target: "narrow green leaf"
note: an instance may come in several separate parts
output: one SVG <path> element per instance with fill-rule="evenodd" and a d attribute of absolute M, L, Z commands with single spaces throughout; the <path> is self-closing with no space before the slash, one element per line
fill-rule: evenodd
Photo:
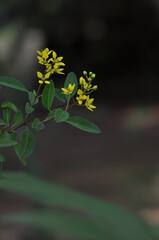
<path fill-rule="evenodd" d="M 45 108 L 49 110 L 51 110 L 51 108 L 54 98 L 55 94 L 55 90 L 53 81 L 51 79 L 50 84 L 45 85 L 45 87 L 42 94 L 42 104 L 44 107 Z"/>
<path fill-rule="evenodd" d="M 101 132 L 101 130 L 93 123 L 87 120 L 80 117 L 71 117 L 69 118 L 65 121 L 75 127 L 87 132 L 93 133 L 97 133 L 96 134 Z"/>
<path fill-rule="evenodd" d="M 70 213 L 46 210 L 40 211 L 31 212 L 16 214 L 10 214 L 2 218 L 2 222 L 5 223 L 17 223 L 21 225 L 22 224 L 28 224 L 37 228 L 42 229 L 53 232 L 58 235 L 62 235 L 71 236 L 75 238 L 75 239 L 78 237 L 86 239 L 99 240 L 103 240 L 107 239 L 109 240 L 106 233 L 96 224 L 88 218 L 81 216 L 77 216 Z"/>
<path fill-rule="evenodd" d="M 17 155 L 25 166 L 26 162 L 25 164 L 25 158 L 27 158 L 33 151 L 35 147 L 36 143 L 35 137 L 34 136 L 31 132 L 31 131 L 27 129 L 25 130 L 21 133 L 21 136 L 20 143 L 15 146 L 15 150 Z"/>
<path fill-rule="evenodd" d="M 10 115 L 10 109 L 6 108 L 4 109 L 3 110 L 3 116 L 4 120 L 9 127 Z"/>
<path fill-rule="evenodd" d="M 125 209 L 117 206 L 106 201 L 100 200 L 62 186 L 44 181 L 39 179 L 35 177 L 22 172 L 18 173 L 14 172 L 5 173 L 6 179 L 2 179 L 0 182 L 0 188 L 21 194 L 21 195 L 31 199 L 36 202 L 48 206 L 52 206 L 56 207 L 60 210 L 60 207 L 70 210 L 71 209 L 78 213 L 86 213 L 83 215 L 90 217 L 93 223 L 101 229 L 106 235 L 106 237 L 101 239 L 116 240 L 155 240 L 157 239 L 151 230 L 151 227 L 144 221 Z M 65 223 L 60 225 L 61 231 L 64 231 L 65 227 Z M 72 221 L 70 224 L 70 228 L 76 228 Z M 69 213 L 66 217 L 66 219 L 69 219 Z M 33 216 L 35 222 L 36 214 Z M 31 218 L 26 216 L 26 219 Z M 28 220 L 28 224 L 31 220 Z M 62 215 L 61 219 L 64 217 Z M 55 221 L 56 223 L 56 216 Z M 37 219 L 38 222 L 38 216 Z"/>
<path fill-rule="evenodd" d="M 2 126 L 6 125 L 6 122 L 2 119 L 0 119 L 0 126 Z"/>
<path fill-rule="evenodd" d="M 14 125 L 17 126 L 21 123 L 22 123 L 23 119 L 23 115 L 21 111 L 17 111 L 19 112 L 15 113 L 14 118 Z"/>
<path fill-rule="evenodd" d="M 59 108 L 55 110 L 55 120 L 57 123 L 65 121 L 69 118 L 69 113 L 60 108 Z"/>
<path fill-rule="evenodd" d="M 15 104 L 12 103 L 8 101 L 6 101 L 2 103 L 1 106 L 3 108 L 8 108 L 14 111 L 15 112 L 19 111 L 18 110 Z"/>
<path fill-rule="evenodd" d="M 17 144 L 17 141 L 12 140 L 10 134 L 9 134 L 5 131 L 4 130 L 0 136 L 0 147 L 7 147 L 12 146 Z"/>
<path fill-rule="evenodd" d="M 27 114 L 29 114 L 33 112 L 34 111 L 34 107 L 33 109 L 30 104 L 27 102 L 25 106 L 25 110 Z"/>
<path fill-rule="evenodd" d="M 33 128 L 37 131 L 39 131 L 45 128 L 45 125 L 41 122 L 39 118 L 35 118 L 32 124 L 32 128 Z"/>
<path fill-rule="evenodd" d="M 66 97 L 63 93 L 62 95 L 62 91 L 60 90 L 61 89 L 55 88 L 55 97 L 59 100 L 63 102 L 66 102 Z"/>
<path fill-rule="evenodd" d="M 66 95 L 67 100 L 68 98 L 72 98 L 76 93 L 78 88 L 78 81 L 76 76 L 74 72 L 70 72 L 67 76 L 65 81 L 64 84 L 64 88 L 68 88 L 69 83 L 70 84 L 74 85 L 72 84 L 75 84 L 75 87 L 71 95 L 68 96 Z"/>
<path fill-rule="evenodd" d="M 29 92 L 28 95 L 30 103 L 31 105 L 33 103 L 35 96 L 34 92 Z M 38 98 L 37 97 L 34 104 L 35 106 L 38 102 Z"/>
<path fill-rule="evenodd" d="M 15 89 L 25 92 L 29 92 L 28 91 L 23 83 L 22 83 L 18 80 L 14 78 L 10 77 L 2 76 L 0 78 L 0 85 L 1 85 Z"/>

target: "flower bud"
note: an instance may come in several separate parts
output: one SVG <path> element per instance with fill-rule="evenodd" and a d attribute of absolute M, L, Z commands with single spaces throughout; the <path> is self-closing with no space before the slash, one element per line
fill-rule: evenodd
<path fill-rule="evenodd" d="M 87 76 L 87 72 L 85 71 L 83 71 L 83 75 L 86 76 Z"/>
<path fill-rule="evenodd" d="M 90 77 L 95 78 L 96 76 L 96 74 L 92 74 L 92 76 Z"/>
<path fill-rule="evenodd" d="M 88 78 L 88 81 L 91 82 L 92 80 L 92 78 Z"/>
<path fill-rule="evenodd" d="M 93 73 L 91 72 L 89 72 L 90 77 Z"/>
<path fill-rule="evenodd" d="M 93 90 L 97 90 L 98 86 L 96 84 L 94 87 L 93 85 Z"/>

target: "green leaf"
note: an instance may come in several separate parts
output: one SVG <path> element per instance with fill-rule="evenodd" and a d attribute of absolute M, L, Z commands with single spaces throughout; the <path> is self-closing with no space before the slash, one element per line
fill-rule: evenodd
<path fill-rule="evenodd" d="M 61 89 L 55 88 L 55 97 L 59 100 L 63 102 L 66 102 L 66 97 L 63 93 L 62 95 L 62 91 L 60 90 Z"/>
<path fill-rule="evenodd" d="M 150 226 L 141 219 L 136 216 L 130 212 L 122 208 L 110 203 L 106 201 L 101 200 L 89 196 L 62 186 L 44 181 L 25 173 L 11 172 L 9 173 L 5 173 L 6 179 L 0 180 L 0 188 L 21 194 L 21 195 L 31 199 L 36 202 L 47 206 L 65 209 L 68 210 L 76 210 L 71 212 L 80 213 L 87 218 L 91 219 L 94 226 L 99 228 L 105 234 L 105 238 L 102 237 L 101 239 L 114 240 L 155 240 L 157 239 L 153 233 Z M 35 223 L 39 220 L 35 213 L 35 215 L 26 215 L 26 222 L 30 222 L 31 217 L 35 218 L 32 223 L 35 227 Z M 69 213 L 66 217 L 70 223 L 70 229 L 78 229 L 77 225 L 74 225 L 74 221 L 69 221 Z M 60 228 L 64 234 L 65 228 L 65 224 L 61 223 Z M 94 229 L 92 224 L 92 231 Z M 41 223 L 37 223 L 38 226 Z M 63 215 L 61 219 L 62 222 Z M 23 220 L 25 223 L 25 218 Z M 55 221 L 56 223 L 56 216 Z"/>
<path fill-rule="evenodd" d="M 29 92 L 28 95 L 30 103 L 31 105 L 33 103 L 35 96 L 34 92 Z M 38 98 L 37 97 L 34 104 L 35 106 L 38 102 Z"/>
<path fill-rule="evenodd" d="M 47 116 L 45 120 L 46 121 L 48 121 L 54 118 L 55 116 L 55 111 L 50 111 Z"/>
<path fill-rule="evenodd" d="M 50 84 L 46 84 L 42 94 L 42 104 L 44 107 L 45 108 L 49 110 L 51 110 L 51 108 L 54 98 L 55 94 L 55 90 L 53 81 L 51 79 Z"/>
<path fill-rule="evenodd" d="M 35 118 L 32 124 L 32 128 L 33 128 L 37 131 L 39 131 L 45 128 L 45 125 L 38 119 L 40 118 Z"/>
<path fill-rule="evenodd" d="M 15 146 L 15 151 L 17 155 L 24 165 L 26 165 L 26 159 L 33 151 L 35 147 L 36 143 L 35 137 L 34 136 L 31 132 L 31 131 L 27 129 L 25 130 L 21 133 L 21 136 L 20 143 Z"/>
<path fill-rule="evenodd" d="M 74 72 L 70 72 L 67 76 L 65 81 L 64 84 L 64 88 L 68 88 L 69 83 L 70 84 L 74 85 L 72 84 L 75 84 L 75 87 L 71 95 L 68 96 L 66 95 L 67 100 L 68 98 L 72 98 L 76 93 L 78 88 L 78 81 L 76 76 Z"/>
<path fill-rule="evenodd" d="M 0 79 L 0 85 L 1 85 L 12 88 L 18 90 L 25 92 L 29 92 L 28 91 L 23 83 L 22 83 L 18 80 L 14 78 L 10 77 L 1 76 Z"/>
<path fill-rule="evenodd" d="M 3 110 L 3 116 L 5 123 L 6 121 L 7 126 L 9 126 L 10 116 L 10 109 L 6 108 L 4 109 Z"/>
<path fill-rule="evenodd" d="M 0 147 L 7 147 L 12 146 L 17 144 L 17 141 L 12 140 L 10 134 L 9 134 L 5 131 L 3 131 L 0 135 Z"/>
<path fill-rule="evenodd" d="M 11 136 L 13 141 L 14 139 L 16 142 L 17 138 L 17 131 L 12 131 Z"/>
<path fill-rule="evenodd" d="M 93 133 L 97 133 L 96 134 L 101 132 L 101 130 L 93 123 L 87 120 L 80 117 L 71 117 L 67 119 L 66 122 L 74 126 L 75 127 L 87 132 Z"/>
<path fill-rule="evenodd" d="M 60 108 L 59 108 L 55 110 L 55 120 L 57 123 L 65 121 L 69 118 L 69 113 L 65 111 Z"/>
<path fill-rule="evenodd" d="M 23 119 L 23 115 L 21 111 L 17 111 L 19 112 L 15 113 L 14 118 L 14 125 L 17 126 L 22 123 Z"/>
<path fill-rule="evenodd" d="M 33 112 L 34 111 L 34 107 L 33 109 L 30 104 L 27 102 L 25 106 L 25 110 L 27 114 L 29 114 Z"/>
<path fill-rule="evenodd" d="M 6 122 L 2 119 L 0 119 L 0 126 L 6 125 Z"/>
<path fill-rule="evenodd" d="M 105 231 L 101 230 L 99 226 L 89 219 L 85 217 L 80 216 L 76 216 L 70 213 L 46 210 L 40 211 L 31 212 L 16 214 L 10 214 L 4 217 L 3 218 L 3 223 L 17 223 L 21 225 L 24 224 L 28 224 L 37 228 L 42 229 L 53 232 L 59 235 L 65 235 L 74 237 L 75 239 L 78 237 L 86 239 L 90 239 L 94 240 L 97 239 L 101 239 L 105 240 L 107 236 L 104 232 Z"/>
<path fill-rule="evenodd" d="M 2 103 L 1 106 L 3 108 L 8 108 L 14 111 L 15 112 L 19 111 L 18 110 L 15 104 L 12 103 L 8 101 L 6 101 Z"/>

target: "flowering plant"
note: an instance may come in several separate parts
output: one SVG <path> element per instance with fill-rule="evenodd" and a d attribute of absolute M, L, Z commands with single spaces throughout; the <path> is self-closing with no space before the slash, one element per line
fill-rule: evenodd
<path fill-rule="evenodd" d="M 64 57 L 58 57 L 55 51 L 45 48 L 44 50 L 38 51 L 37 50 L 38 56 L 37 56 L 39 64 L 43 66 L 43 72 L 37 71 L 37 76 L 39 85 L 37 90 L 30 91 L 20 81 L 10 77 L 0 77 L 0 85 L 12 88 L 24 92 L 29 96 L 25 106 L 25 114 L 23 114 L 15 104 L 9 101 L 2 102 L 1 107 L 3 114 L 3 118 L 0 119 L 0 147 L 6 147 L 13 146 L 16 154 L 23 164 L 26 165 L 27 161 L 26 160 L 29 155 L 33 152 L 36 144 L 36 140 L 34 135 L 34 131 L 31 130 L 39 131 L 45 128 L 45 123 L 54 120 L 56 123 L 65 122 L 84 131 L 95 133 L 100 133 L 100 129 L 96 125 L 89 121 L 80 117 L 70 116 L 69 109 L 75 106 L 85 106 L 88 110 L 92 111 L 97 107 L 93 105 L 94 98 L 90 98 L 90 94 L 97 89 L 97 85 L 93 85 L 92 83 L 96 76 L 95 73 L 83 71 L 83 75 L 78 80 L 74 72 L 70 72 L 66 77 L 64 85 L 61 89 L 55 87 L 53 80 L 51 80 L 51 76 L 55 74 L 63 74 L 65 64 L 62 61 Z M 30 119 L 30 114 L 36 115 L 36 105 L 41 103 L 45 111 L 46 115 L 43 119 L 36 116 Z M 0 165 L 2 170 L 2 164 L 5 159 L 1 153 L 0 155 Z M 54 99 L 57 99 L 61 104 L 55 107 Z M 19 136 L 17 132 L 20 127 L 24 127 Z"/>

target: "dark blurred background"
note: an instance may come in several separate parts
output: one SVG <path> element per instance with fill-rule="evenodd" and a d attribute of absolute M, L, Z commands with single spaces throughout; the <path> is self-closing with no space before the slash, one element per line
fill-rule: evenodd
<path fill-rule="evenodd" d="M 74 71 L 79 78 L 84 70 L 96 72 L 96 83 L 99 87 L 97 92 L 93 95 L 97 109 L 92 113 L 86 109 L 76 108 L 70 113 L 85 117 L 97 124 L 102 130 L 101 135 L 93 135 L 85 133 L 65 124 L 48 123 L 45 130 L 37 134 L 37 145 L 33 155 L 29 159 L 27 168 L 23 168 L 12 150 L 2 150 L 7 160 L 4 166 L 5 170 L 23 170 L 31 172 L 45 178 L 99 197 L 106 200 L 112 201 L 139 213 L 151 222 L 159 223 L 159 163 L 159 70 L 158 65 L 159 43 L 159 0 L 100 0 L 96 1 L 84 0 L 29 0 L 25 1 L 15 0 L 0 0 L 0 74 L 12 76 L 24 82 L 29 89 L 36 89 L 38 84 L 36 73 L 39 68 L 36 56 L 36 51 L 47 47 L 56 51 L 59 56 L 64 56 L 65 72 Z M 22 109 L 26 100 L 23 94 L 1 87 L 0 100 L 10 99 Z M 4 193 L 1 198 L 3 211 L 7 211 L 11 199 Z M 57 86 L 62 86 L 64 78 L 58 75 L 54 81 Z M 0 236 L 4 240 L 7 233 L 3 231 Z M 14 199 L 13 209 L 20 204 Z"/>

